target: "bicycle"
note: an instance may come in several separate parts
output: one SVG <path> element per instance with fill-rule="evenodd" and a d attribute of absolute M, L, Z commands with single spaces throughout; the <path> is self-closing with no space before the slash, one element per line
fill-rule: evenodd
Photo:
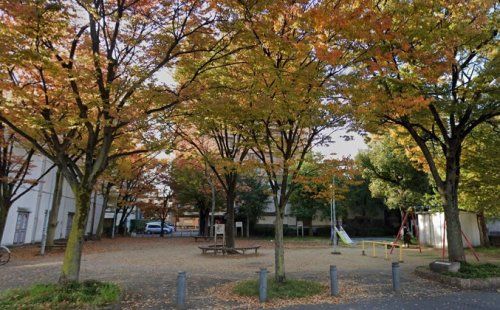
<path fill-rule="evenodd" d="M 10 259 L 11 252 L 10 251 L 7 247 L 4 246 L 0 246 L 0 265 L 4 265 L 8 263 Z"/>

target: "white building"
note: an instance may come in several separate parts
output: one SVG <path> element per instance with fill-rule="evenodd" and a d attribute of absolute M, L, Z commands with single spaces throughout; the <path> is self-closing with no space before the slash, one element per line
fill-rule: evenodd
<path fill-rule="evenodd" d="M 56 176 L 56 168 L 53 168 L 48 174 L 44 176 L 39 184 L 17 200 L 11 207 L 8 213 L 5 227 L 2 239 L 0 244 L 11 245 L 17 245 L 41 242 L 44 228 L 48 221 L 48 218 L 53 199 Z M 67 182 L 64 179 L 62 197 L 58 215 L 58 224 L 55 236 L 56 239 L 66 239 L 72 226 L 72 221 L 75 210 L 75 201 L 74 196 Z M 32 163 L 33 166 L 27 179 L 36 179 L 46 171 L 51 168 L 52 164 L 47 158 L 40 156 L 33 156 Z M 89 218 L 87 222 L 87 235 L 92 229 L 94 234 L 97 229 L 100 214 L 102 207 L 102 197 L 98 195 L 95 200 L 97 208 L 93 208 L 94 197 L 91 197 L 91 208 Z M 29 184 L 25 184 L 22 186 L 29 186 Z"/>

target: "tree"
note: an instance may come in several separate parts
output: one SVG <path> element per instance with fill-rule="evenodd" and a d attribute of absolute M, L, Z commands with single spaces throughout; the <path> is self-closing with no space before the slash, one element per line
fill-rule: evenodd
<path fill-rule="evenodd" d="M 241 28 L 243 42 L 255 48 L 238 54 L 241 65 L 234 69 L 249 78 L 240 80 L 241 87 L 247 89 L 244 104 L 245 109 L 239 114 L 246 138 L 267 177 L 272 195 L 276 218 L 275 223 L 275 280 L 279 283 L 285 282 L 283 231 L 283 219 L 285 207 L 295 187 L 295 179 L 301 168 L 306 155 L 315 143 L 320 143 L 328 139 L 328 135 L 324 134 L 326 128 L 342 125 L 342 118 L 338 113 L 341 105 L 329 96 L 334 81 L 332 77 L 342 71 L 344 62 L 338 66 L 329 65 L 319 59 L 311 48 L 325 39 L 315 32 L 312 16 L 317 13 L 319 4 L 306 2 L 236 2 L 228 1 L 228 7 L 235 16 L 243 21 Z"/>
<path fill-rule="evenodd" d="M 404 2 L 396 1 L 377 2 L 364 9 L 368 12 L 362 17 L 370 21 L 362 31 L 363 37 L 355 39 L 353 44 L 367 51 L 364 64 L 352 71 L 359 82 L 357 88 L 349 88 L 347 97 L 357 106 L 358 119 L 365 129 L 375 132 L 382 131 L 388 126 L 401 127 L 410 135 L 421 151 L 440 196 L 447 224 L 448 255 L 451 261 L 465 261 L 459 217 L 458 199 L 463 147 L 471 133 L 476 127 L 493 119 L 500 114 L 498 95 L 498 40 L 497 35 L 498 5 L 496 1 L 470 1 L 466 4 L 460 1 L 445 2 L 436 0 Z M 445 162 L 441 171 L 437 161 L 441 158 Z M 381 119 L 386 126 L 380 126 Z"/>
<path fill-rule="evenodd" d="M 245 218 L 246 222 L 246 234 L 248 238 L 250 235 L 250 226 L 255 224 L 267 208 L 267 203 L 270 192 L 265 177 L 256 173 L 252 174 L 247 173 L 242 176 L 239 186 L 238 185 L 236 200 L 239 204 L 237 211 L 237 216 Z"/>
<path fill-rule="evenodd" d="M 410 159 L 406 156 L 404 147 L 398 143 L 394 136 L 386 135 L 387 136 L 373 137 L 369 144 L 369 150 L 359 153 L 356 160 L 362 171 L 363 177 L 369 181 L 369 188 L 374 197 L 384 198 L 385 204 L 390 208 L 405 210 L 411 207 L 419 207 L 424 205 L 426 200 L 425 195 L 432 195 L 433 191 L 428 178 L 428 174 L 422 170 L 421 166 L 417 170 L 419 163 L 412 163 Z"/>
<path fill-rule="evenodd" d="M 227 58 L 215 64 L 218 68 L 206 73 L 201 74 L 196 82 L 191 85 L 190 92 L 197 94 L 192 96 L 193 100 L 184 106 L 183 115 L 177 119 L 176 130 L 187 143 L 185 151 L 193 151 L 201 156 L 211 170 L 226 195 L 226 209 L 225 240 L 227 248 L 234 248 L 235 244 L 234 234 L 235 202 L 240 175 L 244 171 L 249 148 L 242 132 L 239 115 L 243 114 L 242 105 L 244 89 L 239 90 L 242 76 L 233 67 L 237 64 L 238 54 L 233 57 Z M 246 49 L 245 45 L 234 48 L 242 50 Z M 188 67 L 183 70 L 188 71 L 193 69 Z"/>
<path fill-rule="evenodd" d="M 53 165 L 44 171 L 36 178 L 31 177 L 32 167 L 33 169 L 32 159 L 35 154 L 35 150 L 31 148 L 26 148 L 21 139 L 13 132 L 7 129 L 4 124 L 0 122 L 0 242 L 2 238 L 9 210 L 14 203 L 16 201 L 39 184 L 42 179 L 52 170 Z"/>
<path fill-rule="evenodd" d="M 462 208 L 478 213 L 479 225 L 481 229 L 481 244 L 488 246 L 489 242 L 488 233 L 486 225 L 486 217 L 497 218 L 500 214 L 500 207 L 497 200 L 497 193 L 500 186 L 500 168 L 496 162 L 500 155 L 498 130 L 488 124 L 484 124 L 477 127 L 471 134 L 471 138 L 464 144 L 462 168 L 461 189 L 459 196 L 459 202 Z"/>
<path fill-rule="evenodd" d="M 325 159 L 320 153 L 309 153 L 306 157 L 304 164 L 296 179 L 296 189 L 290 197 L 292 212 L 297 218 L 303 220 L 311 225 L 314 218 L 330 218 L 331 214 L 331 206 L 333 193 L 335 197 L 336 202 L 344 200 L 347 190 L 352 183 L 357 172 L 354 169 L 352 160 L 345 158 L 340 160 L 330 159 Z M 341 204 L 337 204 L 336 214 L 346 214 L 347 210 L 343 208 Z M 312 228 L 308 233 L 312 236 Z"/>
<path fill-rule="evenodd" d="M 212 202 L 219 206 L 223 199 L 220 194 L 221 188 L 215 188 L 215 197 L 212 193 L 211 179 L 212 177 L 204 166 L 203 159 L 195 158 L 178 157 L 172 161 L 170 170 L 169 185 L 173 192 L 173 197 L 178 203 L 186 205 L 191 205 L 198 209 L 199 215 L 199 234 L 205 236 L 209 234 L 209 217 L 211 210 Z"/>
<path fill-rule="evenodd" d="M 60 282 L 79 280 L 79 275 L 84 231 L 89 211 L 91 191 L 111 159 L 135 153 L 137 149 L 115 151 L 114 140 L 126 132 L 143 131 L 149 116 L 156 112 L 171 108 L 184 99 L 182 93 L 188 84 L 173 84 L 157 79 L 162 69 L 173 67 L 179 59 L 191 53 L 209 53 L 214 56 L 198 68 L 205 70 L 211 61 L 224 57 L 229 37 L 211 27 L 220 17 L 201 1 L 166 2 L 157 0 L 143 1 L 122 0 L 114 2 L 102 1 L 2 1 L 0 5 L 0 46 L 0 56 L 3 95 L 0 106 L 0 120 L 25 139 L 39 152 L 55 163 L 62 171 L 76 198 L 76 210 L 63 261 Z"/>
<path fill-rule="evenodd" d="M 117 191 L 116 206 L 115 212 L 122 214 L 117 222 L 119 230 L 122 234 L 126 234 L 126 225 L 129 215 L 142 205 L 149 196 L 157 190 L 154 186 L 154 181 L 158 176 L 152 171 L 157 171 L 161 165 L 154 157 L 156 153 L 148 154 L 136 154 L 123 158 L 118 159 L 114 166 L 113 179 L 112 183 Z"/>
<path fill-rule="evenodd" d="M 63 191 L 63 184 L 64 180 L 63 175 L 60 169 L 57 169 L 52 200 L 51 208 L 50 210 L 47 229 L 46 244 L 49 248 L 54 245 L 55 237 L 57 228 L 59 212 Z"/>

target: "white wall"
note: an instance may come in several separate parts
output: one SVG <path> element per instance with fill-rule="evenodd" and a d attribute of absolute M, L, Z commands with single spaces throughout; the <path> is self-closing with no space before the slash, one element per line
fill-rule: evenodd
<path fill-rule="evenodd" d="M 438 212 L 430 213 L 418 213 L 418 221 L 419 237 L 421 244 L 434 247 L 441 248 L 443 247 L 443 242 L 444 212 Z M 480 233 L 476 214 L 468 212 L 460 211 L 459 216 L 462 230 L 473 246 L 480 246 Z M 464 246 L 467 247 L 466 239 L 462 237 Z M 444 245 L 447 245 L 446 235 L 444 241 Z"/>
<path fill-rule="evenodd" d="M 52 205 L 54 186 L 55 188 L 56 168 L 53 168 L 48 174 L 44 176 L 41 182 L 27 193 L 17 200 L 10 209 L 8 214 L 5 228 L 1 243 L 9 246 L 13 244 L 19 210 L 29 212 L 27 229 L 24 243 L 33 243 L 42 241 L 43 228 L 45 219 Z M 63 189 L 63 193 L 58 218 L 58 226 L 56 232 L 56 239 L 66 238 L 66 229 L 68 221 L 68 214 L 75 211 L 75 201 L 74 196 L 68 184 L 64 180 Z M 33 166 L 27 179 L 36 179 L 53 165 L 46 157 L 34 156 L 32 162 Z M 98 195 L 97 199 L 96 216 L 96 220 L 94 224 L 94 234 L 97 228 L 99 216 L 102 205 L 102 197 Z M 89 219 L 87 223 L 87 233 L 90 232 L 91 220 Z M 25 189 L 30 185 L 24 184 Z M 94 202 L 92 197 L 91 202 Z"/>

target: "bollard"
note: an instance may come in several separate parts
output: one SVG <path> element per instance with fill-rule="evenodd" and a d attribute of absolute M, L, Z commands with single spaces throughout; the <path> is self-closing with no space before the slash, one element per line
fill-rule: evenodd
<path fill-rule="evenodd" d="M 400 290 L 400 270 L 399 263 L 397 262 L 393 262 L 392 265 L 392 275 L 393 285 L 393 289 L 395 292 L 399 292 Z"/>
<path fill-rule="evenodd" d="M 265 302 L 267 299 L 267 274 L 268 272 L 266 268 L 261 268 L 259 274 L 259 301 L 261 302 Z"/>
<path fill-rule="evenodd" d="M 185 306 L 186 292 L 186 272 L 182 271 L 181 270 L 178 274 L 177 281 L 177 289 L 176 304 L 178 308 L 182 308 Z"/>
<path fill-rule="evenodd" d="M 339 294 L 338 280 L 337 273 L 337 267 L 334 265 L 330 265 L 330 280 L 331 296 L 338 296 Z"/>

